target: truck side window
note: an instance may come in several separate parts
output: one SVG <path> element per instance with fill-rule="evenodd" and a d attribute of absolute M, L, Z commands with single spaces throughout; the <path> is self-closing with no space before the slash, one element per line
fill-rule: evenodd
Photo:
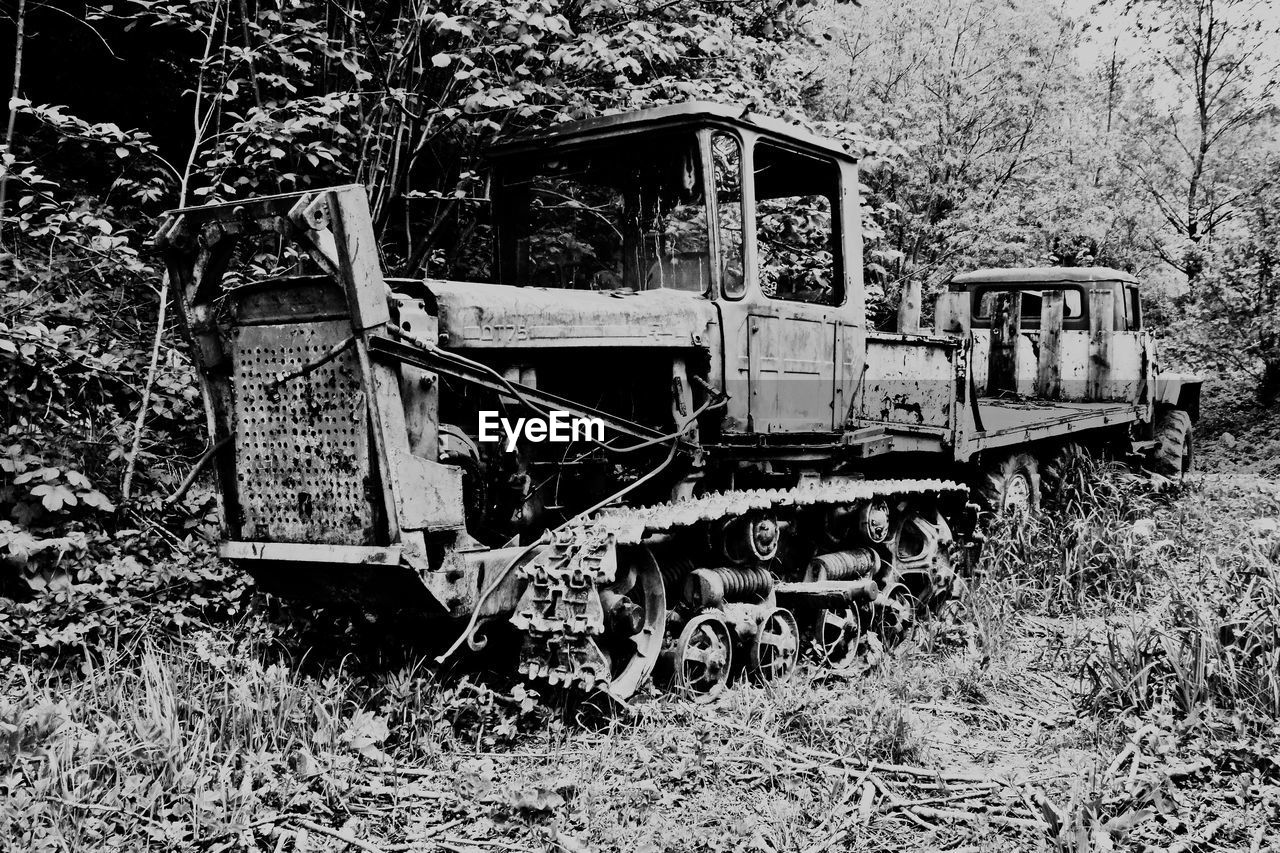
<path fill-rule="evenodd" d="M 715 174 L 715 186 L 720 248 L 719 260 L 723 294 L 731 299 L 741 297 L 745 290 L 743 251 L 744 232 L 743 227 L 741 165 L 741 146 L 736 138 L 726 133 L 715 133 L 711 143 Z"/>
<path fill-rule="evenodd" d="M 835 210 L 839 191 L 839 168 L 834 161 L 793 151 L 761 141 L 755 146 L 756 240 L 761 290 L 772 298 L 835 306 L 844 300 L 842 274 L 838 262 Z"/>
<path fill-rule="evenodd" d="M 1125 296 L 1124 306 L 1126 323 L 1126 330 L 1135 331 L 1142 329 L 1141 318 L 1141 313 L 1138 288 L 1132 285 L 1126 285 L 1124 290 Z"/>

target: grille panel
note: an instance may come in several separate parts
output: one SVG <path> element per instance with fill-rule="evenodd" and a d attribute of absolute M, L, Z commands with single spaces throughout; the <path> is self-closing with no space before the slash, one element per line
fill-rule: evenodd
<path fill-rule="evenodd" d="M 373 506 L 369 494 L 370 469 L 367 408 L 356 355 L 350 348 L 309 373 L 275 387 L 274 380 L 318 360 L 352 333 L 349 320 L 282 325 L 240 326 L 234 336 L 235 454 L 241 518 L 241 538 L 247 541 L 296 542 L 339 544 L 374 544 Z"/>

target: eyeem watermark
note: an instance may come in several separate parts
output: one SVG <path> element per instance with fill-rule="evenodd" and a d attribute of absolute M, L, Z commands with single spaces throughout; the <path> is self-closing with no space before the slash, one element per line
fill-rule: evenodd
<path fill-rule="evenodd" d="M 505 449 L 509 452 L 514 451 L 521 437 L 532 443 L 550 442 L 565 443 L 583 440 L 604 442 L 604 422 L 601 418 L 575 416 L 565 411 L 551 410 L 546 417 L 517 418 L 513 421 L 500 415 L 495 411 L 479 411 L 478 438 L 480 442 L 492 443 L 505 440 Z"/>

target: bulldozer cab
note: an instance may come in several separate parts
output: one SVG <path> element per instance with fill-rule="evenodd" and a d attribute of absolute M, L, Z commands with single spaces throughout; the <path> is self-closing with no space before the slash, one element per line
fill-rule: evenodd
<path fill-rule="evenodd" d="M 849 270 L 859 270 L 857 230 L 845 235 L 841 224 L 856 221 L 855 162 L 847 152 L 796 127 L 717 104 L 691 103 L 578 122 L 533 138 L 506 142 L 491 149 L 498 279 L 503 284 L 594 290 L 673 289 L 725 300 L 771 299 L 842 308 L 852 287 Z"/>
<path fill-rule="evenodd" d="M 830 433 L 839 430 L 862 359 L 864 327 L 856 159 L 841 146 L 791 125 L 719 104 L 690 103 L 573 123 L 530 140 L 513 140 L 491 150 L 498 276 L 503 284 L 611 291 L 677 290 L 716 301 L 724 328 L 724 383 L 731 397 L 724 424 L 728 433 Z"/>

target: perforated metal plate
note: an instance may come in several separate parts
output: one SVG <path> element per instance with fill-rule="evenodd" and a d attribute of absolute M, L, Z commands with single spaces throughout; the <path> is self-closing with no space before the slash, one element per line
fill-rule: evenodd
<path fill-rule="evenodd" d="M 374 543 L 373 508 L 369 494 L 370 470 L 367 408 L 356 355 L 351 347 L 311 372 L 276 385 L 276 380 L 315 362 L 351 335 L 350 321 L 340 320 L 284 325 L 239 326 L 234 333 L 235 452 L 241 519 L 240 538 L 249 541 L 367 544 Z"/>

